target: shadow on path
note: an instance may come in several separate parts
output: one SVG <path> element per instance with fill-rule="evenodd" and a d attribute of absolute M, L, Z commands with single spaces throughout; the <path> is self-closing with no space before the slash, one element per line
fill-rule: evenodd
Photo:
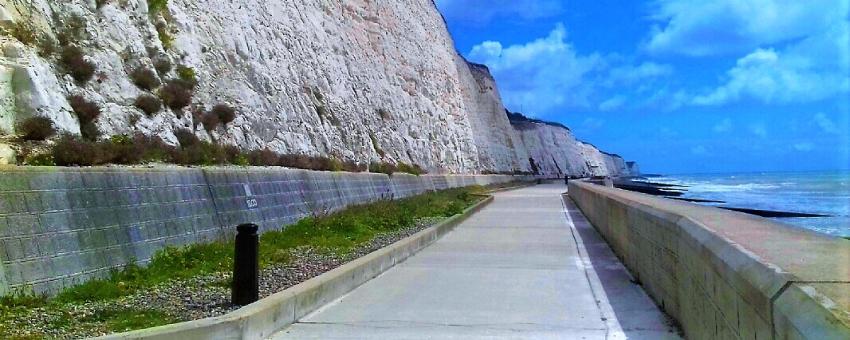
<path fill-rule="evenodd" d="M 608 339 L 677 339 L 682 337 L 681 332 L 673 319 L 661 311 L 633 278 L 602 237 L 568 196 L 564 196 L 564 204 L 567 210 L 568 218 L 574 223 L 574 235 L 581 252 L 590 281 L 609 328 Z"/>

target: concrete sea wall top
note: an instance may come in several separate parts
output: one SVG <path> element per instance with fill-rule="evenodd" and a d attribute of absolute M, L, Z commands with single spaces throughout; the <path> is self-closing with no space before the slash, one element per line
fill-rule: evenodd
<path fill-rule="evenodd" d="M 678 320 L 689 338 L 721 338 L 766 339 L 777 338 L 846 339 L 850 337 L 850 241 L 820 234 L 750 215 L 659 198 L 581 182 L 571 182 L 569 194 L 657 303 Z"/>

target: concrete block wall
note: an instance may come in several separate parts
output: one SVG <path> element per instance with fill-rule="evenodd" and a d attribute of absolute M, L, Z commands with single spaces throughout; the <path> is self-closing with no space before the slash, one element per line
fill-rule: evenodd
<path fill-rule="evenodd" d="M 354 204 L 362 204 L 381 199 L 406 197 L 437 189 L 512 181 L 518 179 L 511 176 L 394 175 L 321 172 L 289 169 L 241 168 L 99 168 L 3 167 L 0 171 L 0 296 L 20 290 L 52 294 L 63 288 L 108 275 L 109 271 L 133 262 L 146 263 L 155 252 L 167 246 L 178 246 L 230 237 L 239 223 L 258 223 L 263 231 L 282 228 L 318 210 L 333 211 Z"/>
<path fill-rule="evenodd" d="M 148 260 L 154 251 L 170 245 L 176 246 L 217 237 L 220 230 L 202 170 L 147 170 L 98 168 L 88 169 L 33 168 L 10 168 L 0 172 L 0 257 L 6 282 L 0 282 L 0 293 L 27 286 L 38 292 L 53 292 L 63 287 L 83 282 L 93 277 L 102 277 L 111 269 L 137 259 L 143 261 Z"/>
<path fill-rule="evenodd" d="M 594 226 L 605 238 L 626 266 L 657 304 L 680 323 L 688 339 L 788 339 L 792 338 L 831 339 L 846 339 L 850 337 L 850 241 L 821 235 L 754 216 L 681 202 L 575 181 L 570 183 L 569 194 Z"/>

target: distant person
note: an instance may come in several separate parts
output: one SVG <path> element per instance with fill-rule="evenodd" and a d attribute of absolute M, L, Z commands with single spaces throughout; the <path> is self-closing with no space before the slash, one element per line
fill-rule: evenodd
<path fill-rule="evenodd" d="M 565 185 L 568 185 L 569 180 L 569 176 L 567 175 L 564 176 Z"/>

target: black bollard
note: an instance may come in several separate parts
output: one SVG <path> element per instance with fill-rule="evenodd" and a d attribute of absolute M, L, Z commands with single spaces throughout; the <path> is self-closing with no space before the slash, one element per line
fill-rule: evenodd
<path fill-rule="evenodd" d="M 258 226 L 254 224 L 242 224 L 237 227 L 237 233 L 235 241 L 235 250 L 231 301 L 233 305 L 243 306 L 256 302 L 259 298 L 259 282 L 258 278 L 259 272 L 258 253 L 259 249 Z"/>

